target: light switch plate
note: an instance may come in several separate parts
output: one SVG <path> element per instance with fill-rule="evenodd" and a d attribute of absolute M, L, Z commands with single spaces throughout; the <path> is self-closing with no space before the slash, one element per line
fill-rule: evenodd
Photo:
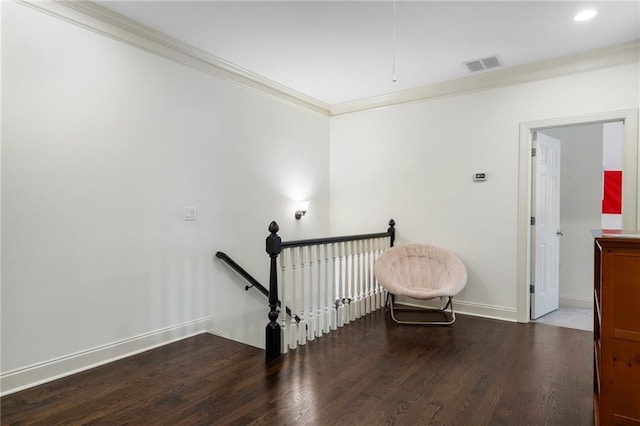
<path fill-rule="evenodd" d="M 195 207 L 184 207 L 184 220 L 187 221 L 196 221 L 197 219 L 197 208 Z"/>

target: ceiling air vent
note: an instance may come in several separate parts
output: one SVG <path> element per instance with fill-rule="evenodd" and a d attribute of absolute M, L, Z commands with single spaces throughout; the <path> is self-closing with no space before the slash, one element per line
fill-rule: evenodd
<path fill-rule="evenodd" d="M 475 72 L 500 67 L 503 65 L 497 55 L 494 56 L 465 62 L 464 64 L 470 72 Z"/>
<path fill-rule="evenodd" d="M 479 60 L 475 60 L 473 61 L 465 62 L 465 64 L 469 70 L 470 72 L 474 72 L 484 70 L 485 68 L 481 61 Z"/>

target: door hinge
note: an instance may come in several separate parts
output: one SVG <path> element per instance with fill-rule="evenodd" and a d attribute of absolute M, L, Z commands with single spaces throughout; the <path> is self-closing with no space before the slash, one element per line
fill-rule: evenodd
<path fill-rule="evenodd" d="M 531 151 L 531 156 L 534 157 L 536 156 L 536 148 L 532 148 Z"/>
<path fill-rule="evenodd" d="M 534 294 L 535 292 L 535 286 L 536 285 L 532 284 L 529 286 L 529 290 L 530 294 Z"/>
<path fill-rule="evenodd" d="M 536 224 L 535 217 L 531 217 L 530 219 L 530 223 L 532 226 Z"/>

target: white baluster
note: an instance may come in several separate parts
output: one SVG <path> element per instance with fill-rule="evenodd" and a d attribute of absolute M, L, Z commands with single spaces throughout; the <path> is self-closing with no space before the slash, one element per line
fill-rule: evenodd
<path fill-rule="evenodd" d="M 371 243 L 371 252 L 370 256 L 372 273 L 371 275 L 372 281 L 371 280 L 373 294 L 372 297 L 372 306 L 374 306 L 376 311 L 380 307 L 379 302 L 378 286 L 377 281 L 375 274 L 375 262 L 376 258 L 375 251 L 377 246 L 377 242 L 374 238 Z"/>
<path fill-rule="evenodd" d="M 369 256 L 371 272 L 370 277 L 371 281 L 372 301 L 371 300 L 372 307 L 372 311 L 378 310 L 380 306 L 379 305 L 379 300 L 377 281 L 375 275 L 375 251 L 377 243 L 375 239 L 372 239 L 370 243 L 370 251 Z"/>
<path fill-rule="evenodd" d="M 358 306 L 357 296 L 358 290 L 358 281 L 356 277 L 356 273 L 358 272 L 358 257 L 356 241 L 351 241 L 351 298 L 351 305 L 349 311 L 351 317 L 351 321 L 356 321 L 356 306 Z"/>
<path fill-rule="evenodd" d="M 349 255 L 350 251 L 350 246 L 348 242 L 344 242 L 343 246 L 344 250 L 344 267 L 341 272 L 343 276 L 344 282 L 344 292 L 343 296 L 344 314 L 344 319 L 343 317 L 344 324 L 348 324 L 350 321 L 350 286 L 349 263 L 350 259 Z"/>
<path fill-rule="evenodd" d="M 346 284 L 344 278 L 343 265 L 344 243 L 338 243 L 338 283 L 337 316 L 337 323 L 338 327 L 342 327 L 345 323 L 345 310 L 344 301 L 346 297 L 346 293 L 345 288 Z"/>
<path fill-rule="evenodd" d="M 370 247 L 371 239 L 364 240 L 364 259 L 365 281 L 365 310 L 366 314 L 370 314 L 372 311 L 372 295 L 371 276 L 372 270 L 370 260 Z"/>
<path fill-rule="evenodd" d="M 336 272 L 337 243 L 333 243 L 331 246 L 331 257 L 332 261 L 328 268 L 329 285 L 330 291 L 330 296 L 328 299 L 328 306 L 330 318 L 330 330 L 336 330 L 338 325 L 338 315 L 337 317 L 338 310 L 336 305 L 336 301 L 338 297 L 338 292 L 336 288 L 338 284 L 338 280 L 336 278 Z M 327 251 L 330 249 L 327 247 Z"/>
<path fill-rule="evenodd" d="M 280 309 L 280 314 L 281 344 L 281 353 L 288 353 L 289 339 L 286 316 L 287 296 L 288 296 L 285 273 L 286 271 L 285 260 L 285 253 L 281 252 L 279 257 L 281 269 L 280 279 L 278 283 L 280 298 L 282 302 Z"/>
<path fill-rule="evenodd" d="M 380 249 L 378 255 L 379 256 L 381 255 L 383 251 L 390 247 L 390 240 L 387 236 L 387 238 L 384 238 L 380 239 Z M 380 296 L 380 307 L 384 306 L 386 302 L 386 290 L 378 283 L 379 290 Z"/>
<path fill-rule="evenodd" d="M 314 340 L 316 333 L 316 328 L 315 307 L 313 298 L 314 294 L 314 287 L 313 270 L 314 262 L 312 250 L 312 246 L 306 246 L 306 249 L 308 261 L 308 284 L 306 289 L 307 297 L 306 307 L 308 312 L 307 319 L 307 338 L 310 342 Z"/>
<path fill-rule="evenodd" d="M 315 332 L 318 337 L 322 337 L 324 326 L 324 313 L 323 309 L 324 305 L 322 295 L 326 293 L 326 282 L 322 280 L 322 276 L 323 264 L 321 258 L 321 246 L 316 244 L 315 249 L 315 255 L 317 271 L 316 292 L 316 328 Z"/>
<path fill-rule="evenodd" d="M 359 274 L 359 241 L 352 241 L 353 253 L 352 269 L 353 287 L 353 317 L 352 315 L 353 320 L 360 318 L 360 296 L 359 283 L 360 279 Z"/>
<path fill-rule="evenodd" d="M 384 240 L 383 238 L 384 246 L 384 250 L 391 248 L 390 242 L 391 244 L 391 242 L 389 238 L 385 238 Z M 381 286 L 381 290 L 383 302 L 383 304 L 386 299 L 387 291 L 383 288 Z"/>
<path fill-rule="evenodd" d="M 306 265 L 306 256 L 305 252 L 304 247 L 296 247 L 299 251 L 301 260 L 300 265 L 300 272 L 301 281 L 300 290 L 301 294 L 300 317 L 301 319 L 299 323 L 299 345 L 305 345 L 307 340 L 307 327 L 308 329 L 307 314 L 308 310 L 307 305 L 307 297 L 306 299 L 307 288 L 305 271 Z"/>
<path fill-rule="evenodd" d="M 379 309 L 384 302 L 382 299 L 382 292 L 381 287 L 379 283 L 376 278 L 375 283 L 375 304 Z M 376 239 L 374 243 L 374 250 L 373 254 L 374 264 L 374 270 L 375 268 L 375 264 L 378 257 L 380 253 L 381 239 Z"/>
<path fill-rule="evenodd" d="M 359 269 L 361 292 L 361 316 L 363 317 L 367 315 L 367 309 L 366 304 L 367 298 L 366 275 L 365 258 L 366 248 L 365 244 L 367 240 L 362 240 L 358 242 L 360 247 L 359 261 L 360 271 Z"/>
<path fill-rule="evenodd" d="M 298 324 L 295 318 L 298 312 L 298 306 L 296 294 L 296 271 L 296 248 L 287 249 L 291 257 L 291 301 L 290 308 L 292 312 L 289 330 L 290 335 L 289 340 L 289 345 L 291 349 L 296 349 L 298 344 L 299 337 Z"/>
<path fill-rule="evenodd" d="M 351 272 L 352 284 L 352 297 L 351 320 L 354 321 L 359 317 L 359 298 L 358 283 L 359 279 L 357 274 L 358 274 L 358 241 L 351 241 L 352 251 L 352 263 L 351 261 L 352 268 Z"/>
<path fill-rule="evenodd" d="M 358 309 L 360 317 L 363 317 L 367 314 L 365 305 L 366 301 L 366 293 L 364 271 L 364 241 L 359 239 L 358 244 L 358 263 L 359 269 L 358 273 L 359 291 L 359 296 Z"/>
<path fill-rule="evenodd" d="M 324 264 L 324 278 L 323 283 L 324 291 L 323 304 L 324 302 L 323 325 L 323 333 L 328 334 L 331 330 L 331 308 L 332 292 L 333 282 L 332 278 L 330 274 L 329 265 L 329 254 L 330 244 L 323 244 Z"/>

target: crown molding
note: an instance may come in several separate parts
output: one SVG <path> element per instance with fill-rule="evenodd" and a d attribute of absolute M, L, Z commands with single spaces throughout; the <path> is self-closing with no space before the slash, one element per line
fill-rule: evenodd
<path fill-rule="evenodd" d="M 363 99 L 331 105 L 280 84 L 150 28 L 87 0 L 13 0 L 19 3 L 95 32 L 123 42 L 234 83 L 258 93 L 264 94 L 327 116 L 334 116 L 414 102 L 468 93 L 621 65 L 640 62 L 640 40 L 602 49 L 530 64 L 485 72 L 480 74 Z"/>
<path fill-rule="evenodd" d="M 332 105 L 330 115 L 334 116 L 425 100 L 468 93 L 572 74 L 632 63 L 638 63 L 640 59 L 640 40 L 606 48 L 529 64 L 491 71 L 471 76 L 369 98 Z"/>
<path fill-rule="evenodd" d="M 150 28 L 94 3 L 90 1 L 56 0 L 13 0 L 17 3 L 27 6 L 97 33 L 159 55 L 179 63 L 226 80 L 259 93 L 273 97 L 327 116 L 330 112 L 330 105 L 261 76 Z"/>

